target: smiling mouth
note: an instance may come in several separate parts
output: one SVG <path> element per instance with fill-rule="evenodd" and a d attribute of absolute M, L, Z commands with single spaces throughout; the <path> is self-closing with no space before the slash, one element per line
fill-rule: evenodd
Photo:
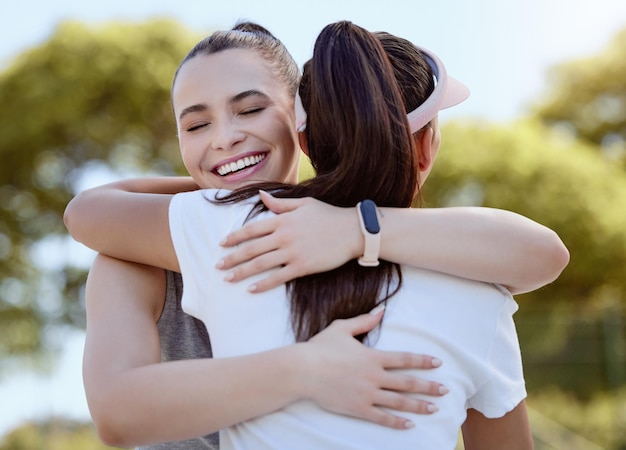
<path fill-rule="evenodd" d="M 225 176 L 234 173 L 238 172 L 249 167 L 255 166 L 265 159 L 266 155 L 267 154 L 263 153 L 258 155 L 246 156 L 238 160 L 227 163 L 217 167 L 216 172 L 221 176 Z"/>

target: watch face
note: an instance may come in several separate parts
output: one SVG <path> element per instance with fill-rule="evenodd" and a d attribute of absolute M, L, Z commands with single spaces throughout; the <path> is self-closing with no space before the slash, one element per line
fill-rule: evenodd
<path fill-rule="evenodd" d="M 364 226 L 367 232 L 371 234 L 376 234 L 380 232 L 380 228 L 377 215 L 376 206 L 374 202 L 370 200 L 365 200 L 360 203 L 360 210 L 363 221 Z"/>

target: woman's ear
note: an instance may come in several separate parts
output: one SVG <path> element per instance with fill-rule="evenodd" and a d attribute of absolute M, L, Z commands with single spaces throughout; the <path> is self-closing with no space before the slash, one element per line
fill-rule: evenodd
<path fill-rule="evenodd" d="M 441 138 L 438 126 L 437 118 L 434 118 L 429 125 L 420 131 L 415 137 L 418 148 L 418 159 L 420 174 L 420 186 L 424 184 L 432 169 L 440 146 Z"/>
<path fill-rule="evenodd" d="M 300 131 L 299 133 L 298 131 L 298 139 L 300 147 L 304 154 L 308 156 L 308 144 L 305 133 L 304 131 Z"/>
<path fill-rule="evenodd" d="M 433 153 L 433 143 L 434 131 L 431 125 L 418 132 L 416 140 L 417 141 L 419 160 L 419 168 L 421 172 L 429 172 L 432 166 L 435 156 Z"/>

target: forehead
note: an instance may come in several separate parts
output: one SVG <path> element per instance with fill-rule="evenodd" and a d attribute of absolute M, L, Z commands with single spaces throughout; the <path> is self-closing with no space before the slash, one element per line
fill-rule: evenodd
<path fill-rule="evenodd" d="M 199 102 L 214 106 L 224 103 L 239 93 L 255 89 L 265 93 L 271 98 L 278 100 L 289 97 L 288 88 L 280 84 L 267 61 L 260 56 L 254 50 L 246 49 L 231 49 L 208 55 L 199 55 L 186 62 L 180 69 L 172 91 L 174 109 L 178 110 Z"/>

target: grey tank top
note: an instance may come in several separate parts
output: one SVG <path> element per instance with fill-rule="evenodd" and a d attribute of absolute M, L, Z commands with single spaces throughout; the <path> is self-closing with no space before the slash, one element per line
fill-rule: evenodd
<path fill-rule="evenodd" d="M 160 336 L 161 354 L 161 361 L 170 361 L 213 357 L 209 338 L 206 328 L 202 322 L 183 312 L 181 304 L 183 286 L 181 274 L 174 272 L 166 271 L 166 284 L 167 288 L 165 301 L 162 313 L 157 324 Z M 219 449 L 218 432 L 201 438 L 139 447 L 136 450 L 168 450 Z"/>

